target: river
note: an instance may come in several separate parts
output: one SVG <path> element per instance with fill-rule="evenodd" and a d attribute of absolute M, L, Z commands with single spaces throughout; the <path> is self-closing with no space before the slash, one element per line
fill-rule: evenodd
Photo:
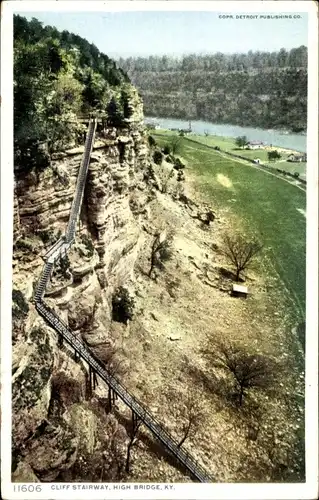
<path fill-rule="evenodd" d="M 268 130 L 259 128 L 243 127 L 235 125 L 222 124 L 218 124 L 197 120 L 192 120 L 191 122 L 192 132 L 202 135 L 207 131 L 210 135 L 214 135 L 226 137 L 231 137 L 246 136 L 250 140 L 257 140 L 280 147 L 302 152 L 306 152 L 307 136 L 302 134 L 283 133 L 283 131 L 275 130 Z M 189 121 L 168 118 L 146 117 L 145 120 L 146 123 L 155 122 L 163 129 L 188 129 Z"/>

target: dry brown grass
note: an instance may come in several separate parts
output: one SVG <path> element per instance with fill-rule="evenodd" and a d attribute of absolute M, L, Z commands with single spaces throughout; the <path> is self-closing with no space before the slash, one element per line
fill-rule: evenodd
<path fill-rule="evenodd" d="M 224 230 L 229 228 L 226 221 L 214 221 L 209 230 L 203 231 L 199 222 L 189 218 L 183 206 L 175 203 L 162 194 L 152 207 L 152 221 L 156 227 L 174 231 L 174 246 L 172 258 L 154 280 L 148 279 L 144 273 L 139 274 L 137 288 L 137 306 L 141 312 L 131 323 L 123 344 L 135 370 L 129 381 L 129 387 L 151 410 L 176 438 L 180 438 L 184 420 L 175 417 L 182 412 L 190 388 L 199 395 L 205 410 L 205 418 L 196 434 L 188 439 L 184 446 L 198 458 L 217 481 L 247 481 L 302 480 L 297 447 L 298 429 L 302 419 L 302 409 L 296 406 L 293 399 L 294 391 L 302 393 L 302 380 L 296 366 L 294 340 L 287 329 L 284 312 L 277 297 L 271 296 L 258 264 L 248 273 L 247 283 L 252 295 L 246 300 L 232 298 L 229 293 L 231 280 L 220 273 L 220 267 L 227 265 L 220 250 Z M 214 367 L 205 354 L 219 341 L 237 343 L 253 353 L 270 357 L 287 367 L 280 379 L 267 394 L 252 389 L 243 407 L 239 408 L 230 396 L 231 381 L 221 369 Z M 134 450 L 138 457 L 133 468 L 133 480 L 143 473 L 152 454 L 147 448 Z M 163 474 L 178 480 L 175 472 L 165 463 Z M 154 481 L 159 477 L 155 471 Z"/>

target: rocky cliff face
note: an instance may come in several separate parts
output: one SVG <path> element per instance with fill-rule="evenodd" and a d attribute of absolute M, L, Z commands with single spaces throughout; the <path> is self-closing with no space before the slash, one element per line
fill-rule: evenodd
<path fill-rule="evenodd" d="M 70 481 L 74 476 L 70 471 L 77 460 L 77 479 L 81 480 L 79 469 L 79 459 L 90 480 L 98 480 L 95 476 L 102 466 L 109 478 L 116 478 L 124 460 L 123 449 L 126 433 L 116 419 L 103 410 L 103 391 L 101 391 L 102 403 L 97 398 L 88 400 L 87 376 L 84 367 L 73 358 L 67 347 L 59 350 L 56 336 L 40 319 L 31 302 L 34 286 L 43 265 L 42 257 L 66 227 L 73 197 L 77 175 L 83 151 L 83 146 L 55 155 L 49 168 L 36 174 L 32 173 L 17 181 L 14 200 L 13 311 L 13 442 L 14 455 L 13 476 L 15 481 L 55 480 L 68 472 Z M 94 347 L 109 346 L 115 342 L 110 335 L 112 293 L 124 283 L 129 287 L 134 281 L 134 268 L 143 240 L 142 223 L 148 216 L 147 204 L 152 197 L 143 177 L 149 163 L 149 153 L 142 125 L 142 104 L 133 89 L 129 104 L 131 116 L 121 128 L 101 128 L 97 134 L 88 174 L 87 185 L 75 244 L 68 255 L 69 269 L 58 268 L 53 275 L 46 298 L 70 326 L 85 341 Z M 88 464 L 83 457 L 87 451 L 96 458 Z"/>
<path fill-rule="evenodd" d="M 142 108 L 136 94 L 132 91 L 130 117 L 121 128 L 101 128 L 95 141 L 76 239 L 67 256 L 55 269 L 46 293 L 46 301 L 70 327 L 99 357 L 168 430 L 179 441 L 188 425 L 190 412 L 196 403 L 199 425 L 187 439 L 185 447 L 220 482 L 303 481 L 303 467 L 301 454 L 303 407 L 295 405 L 294 396 L 303 397 L 303 375 L 298 372 L 296 341 L 288 332 L 284 306 L 279 304 L 273 281 L 258 270 L 251 270 L 247 279 L 252 293 L 248 300 L 242 301 L 231 296 L 232 279 L 222 249 L 224 234 L 232 226 L 230 221 L 203 204 L 204 193 L 196 194 L 194 180 L 186 162 L 187 176 L 182 188 L 168 154 L 160 165 L 153 166 L 142 125 Z M 88 369 L 65 344 L 61 346 L 53 330 L 45 325 L 32 304 L 33 289 L 43 266 L 42 256 L 66 229 L 83 150 L 83 145 L 55 155 L 49 168 L 17 179 L 15 189 L 15 239 L 13 257 L 13 431 L 13 481 L 143 481 L 176 482 L 190 481 L 185 473 L 143 427 L 133 453 L 131 472 L 125 473 L 126 455 L 132 416 L 125 405 L 116 400 L 110 413 L 107 388 L 100 382 L 93 393 L 88 380 Z M 268 393 L 254 391 L 241 408 L 233 403 L 234 380 L 213 364 L 220 345 L 226 342 L 247 348 L 248 353 L 260 353 L 278 362 L 280 382 L 270 387 Z M 134 300 L 134 315 L 127 325 L 115 320 L 117 290 L 123 285 Z M 166 261 L 150 273 L 151 249 L 164 233 L 173 236 Z"/>

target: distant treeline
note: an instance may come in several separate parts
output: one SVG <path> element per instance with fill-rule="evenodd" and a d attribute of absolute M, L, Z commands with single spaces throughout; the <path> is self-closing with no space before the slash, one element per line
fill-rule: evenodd
<path fill-rule="evenodd" d="M 233 54 L 189 55 L 178 58 L 167 56 L 156 56 L 119 59 L 117 64 L 128 74 L 143 98 L 145 114 L 150 116 L 171 117 L 185 119 L 201 119 L 214 122 L 269 128 L 285 128 L 298 132 L 306 129 L 307 115 L 307 48 L 302 46 L 288 51 L 282 49 L 277 52 L 254 52 L 250 51 L 246 54 Z"/>

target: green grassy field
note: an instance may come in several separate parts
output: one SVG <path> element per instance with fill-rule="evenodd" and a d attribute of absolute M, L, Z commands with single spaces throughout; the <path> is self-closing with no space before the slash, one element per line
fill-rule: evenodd
<path fill-rule="evenodd" d="M 267 271 L 273 276 L 279 275 L 281 281 L 286 288 L 295 313 L 300 317 L 304 315 L 305 311 L 306 219 L 303 213 L 306 209 L 306 193 L 289 183 L 232 159 L 224 157 L 203 145 L 192 143 L 183 137 L 179 154 L 187 161 L 186 175 L 188 170 L 193 174 L 197 180 L 198 189 L 210 200 L 211 204 L 221 212 L 227 211 L 227 216 L 239 217 L 247 231 L 257 232 L 266 248 L 265 253 L 267 265 Z M 171 143 L 174 134 L 160 131 L 155 131 L 152 135 L 160 146 Z"/>
<path fill-rule="evenodd" d="M 266 164 L 275 169 L 278 168 L 293 173 L 297 172 L 305 178 L 307 164 L 304 162 L 296 163 L 285 161 L 288 157 L 288 153 L 282 153 L 282 157 L 280 161 L 272 162 L 268 162 L 267 150 L 259 149 L 261 150 L 251 150 L 239 148 L 235 143 L 235 139 L 227 137 L 213 136 L 206 136 L 191 134 L 189 139 L 195 140 L 200 143 L 212 147 L 218 146 L 220 149 L 233 154 L 242 156 L 251 160 L 259 158 L 261 162 Z"/>

